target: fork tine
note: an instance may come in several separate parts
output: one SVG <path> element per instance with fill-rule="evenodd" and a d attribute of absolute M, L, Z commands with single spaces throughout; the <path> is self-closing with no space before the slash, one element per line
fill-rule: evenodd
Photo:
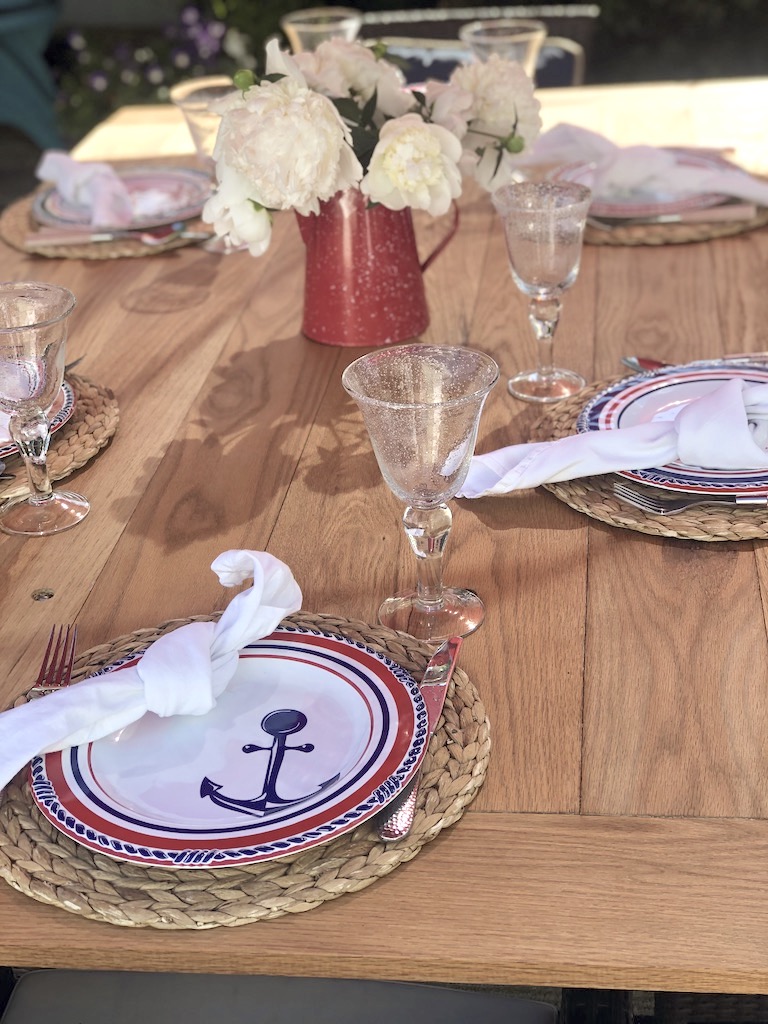
<path fill-rule="evenodd" d="M 59 626 L 59 634 L 54 644 L 57 626 L 53 626 L 50 634 L 49 639 L 35 686 L 40 687 L 46 685 L 49 671 L 56 658 L 61 640 L 62 628 Z M 53 656 L 51 657 L 52 647 L 53 649 Z"/>
<path fill-rule="evenodd" d="M 61 649 L 59 661 L 54 676 L 51 681 L 50 685 L 57 688 L 67 685 L 70 679 L 74 658 L 76 635 L 76 627 L 72 628 L 68 624 Z"/>
<path fill-rule="evenodd" d="M 71 679 L 76 649 L 77 633 L 77 626 L 72 627 L 68 625 L 52 628 L 37 681 L 32 688 L 33 691 L 47 691 L 59 689 L 67 686 Z"/>

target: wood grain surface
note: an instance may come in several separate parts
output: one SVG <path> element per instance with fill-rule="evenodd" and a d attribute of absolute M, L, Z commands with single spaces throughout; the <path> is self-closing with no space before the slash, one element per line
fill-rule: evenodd
<path fill-rule="evenodd" d="M 0 887 L 0 963 L 349 976 L 445 981 L 768 993 L 768 751 L 767 548 L 760 542 L 704 544 L 654 538 L 590 521 L 543 490 L 455 504 L 445 581 L 473 587 L 487 603 L 487 622 L 463 647 L 462 662 L 487 705 L 494 742 L 486 785 L 461 822 L 380 883 L 309 913 L 229 930 L 167 935 L 90 923 Z M 340 385 L 341 371 L 364 350 L 321 346 L 300 335 L 304 252 L 292 214 L 281 214 L 268 256 L 215 255 L 194 247 L 145 258 L 87 262 L 26 257 L 0 243 L 0 279 L 42 279 L 67 285 L 77 297 L 68 353 L 85 376 L 116 391 L 121 421 L 112 443 L 71 480 L 93 503 L 88 520 L 63 536 L 30 541 L 0 535 L 0 696 L 5 704 L 31 684 L 52 622 L 78 622 L 81 648 L 162 620 L 222 609 L 231 597 L 208 567 L 217 554 L 233 546 L 267 549 L 290 564 L 304 592 L 304 608 L 373 621 L 380 598 L 411 581 L 415 571 L 400 523 L 402 510 L 381 479 L 359 413 Z M 587 247 L 578 282 L 566 297 L 556 359 L 594 381 L 617 375 L 623 353 L 677 361 L 768 348 L 768 229 L 728 239 L 662 248 Z M 525 440 L 540 411 L 510 399 L 504 381 L 535 359 L 523 300 L 511 283 L 501 232 L 487 196 L 467 187 L 457 236 L 425 274 L 431 317 L 424 341 L 475 346 L 495 356 L 503 374 L 482 415 L 478 452 Z M 654 108 L 642 141 L 728 145 L 719 120 L 708 134 L 704 109 L 718 114 L 768 94 L 768 82 L 663 87 L 588 88 L 542 93 L 546 121 L 571 120 L 604 130 L 623 124 L 619 111 Z M 85 140 L 80 156 L 118 159 L 147 122 L 156 155 L 173 156 L 174 111 L 130 107 Z M 417 235 L 424 255 L 443 237 L 446 221 L 417 217 Z M 730 143 L 756 154 L 752 125 L 736 117 Z M 54 592 L 49 602 L 31 599 L 43 587 Z"/>

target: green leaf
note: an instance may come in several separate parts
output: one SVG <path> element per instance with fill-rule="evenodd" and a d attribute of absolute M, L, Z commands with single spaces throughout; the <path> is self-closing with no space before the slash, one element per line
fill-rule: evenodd
<path fill-rule="evenodd" d="M 375 88 L 373 93 L 362 109 L 361 114 L 360 123 L 364 125 L 373 125 L 373 116 L 376 110 L 377 96 L 377 90 Z"/>
<path fill-rule="evenodd" d="M 330 98 L 332 102 L 343 119 L 354 125 L 358 125 L 361 120 L 361 112 L 360 108 L 354 100 L 347 97 Z"/>

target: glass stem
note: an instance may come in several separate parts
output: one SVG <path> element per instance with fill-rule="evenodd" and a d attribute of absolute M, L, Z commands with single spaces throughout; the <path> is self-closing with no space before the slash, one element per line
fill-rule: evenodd
<path fill-rule="evenodd" d="M 543 377 L 551 377 L 554 371 L 553 354 L 553 339 L 558 324 L 561 311 L 561 304 L 559 292 L 549 296 L 532 298 L 529 305 L 529 320 L 533 328 L 537 343 L 537 367 L 539 374 Z"/>
<path fill-rule="evenodd" d="M 434 607 L 442 602 L 442 557 L 452 524 L 452 513 L 446 504 L 430 508 L 416 508 L 408 505 L 403 516 L 403 524 L 411 547 L 417 558 L 417 595 L 419 603 Z"/>
<path fill-rule="evenodd" d="M 18 447 L 24 461 L 27 472 L 31 496 L 29 500 L 36 505 L 50 500 L 52 492 L 46 461 L 50 438 L 49 424 L 45 412 L 31 414 L 23 419 L 18 415 L 12 416 L 9 423 L 9 430 L 11 437 Z"/>

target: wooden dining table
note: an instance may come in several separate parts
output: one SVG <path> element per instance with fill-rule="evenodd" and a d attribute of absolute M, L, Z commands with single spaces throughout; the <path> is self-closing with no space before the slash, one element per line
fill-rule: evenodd
<path fill-rule="evenodd" d="M 488 984 L 768 993 L 768 548 L 761 540 L 709 543 L 645 534 L 592 519 L 541 488 L 503 497 L 453 501 L 454 524 L 444 563 L 446 582 L 476 589 L 486 603 L 486 621 L 464 644 L 460 661 L 487 708 L 492 744 L 486 782 L 460 820 L 395 871 L 368 887 L 305 912 L 234 928 L 169 932 L 90 921 L 0 885 L 0 962 L 8 965 L 351 977 Z M 381 477 L 357 408 L 341 387 L 341 372 L 365 350 L 320 345 L 301 335 L 304 255 L 294 216 L 278 214 L 271 248 L 264 257 L 212 254 L 195 245 L 139 259 L 43 259 L 0 243 L 0 279 L 42 279 L 68 286 L 77 297 L 67 352 L 83 376 L 115 391 L 120 422 L 112 442 L 69 480 L 92 502 L 89 518 L 64 535 L 32 540 L 0 534 L 0 694 L 5 705 L 32 685 L 52 623 L 78 623 L 80 650 L 143 627 L 222 609 L 231 598 L 208 567 L 219 553 L 235 547 L 269 551 L 289 564 L 303 591 L 303 609 L 374 623 L 381 598 L 411 583 L 416 570 L 400 522 L 402 510 Z M 578 281 L 566 296 L 556 347 L 557 360 L 595 382 L 621 375 L 621 355 L 643 355 L 674 362 L 768 349 L 768 228 L 682 246 L 586 245 Z M 511 282 L 502 232 L 487 194 L 466 185 L 457 236 L 424 275 L 431 318 L 424 342 L 476 347 L 497 359 L 502 376 L 484 408 L 476 450 L 482 452 L 526 440 L 542 409 L 512 399 L 504 381 L 535 360 L 524 300 Z M 749 170 L 768 172 L 765 126 L 768 79 L 584 87 L 540 92 L 545 128 L 563 120 L 602 131 L 618 142 L 726 147 Z M 175 109 L 125 107 L 85 138 L 74 153 L 84 159 L 166 160 L 190 155 L 190 145 Z M 420 246 L 427 251 L 446 231 L 443 220 L 416 217 Z"/>

